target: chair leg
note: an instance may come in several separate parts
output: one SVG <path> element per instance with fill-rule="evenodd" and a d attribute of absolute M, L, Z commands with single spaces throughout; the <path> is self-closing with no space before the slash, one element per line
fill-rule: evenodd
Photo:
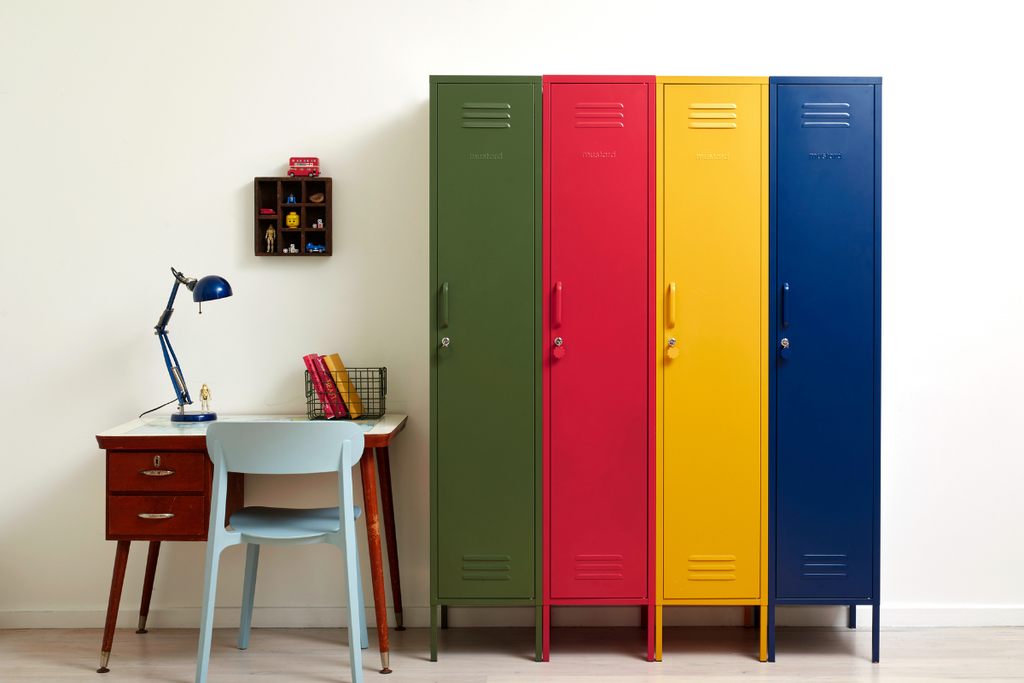
<path fill-rule="evenodd" d="M 359 584 L 358 597 L 359 595 L 358 609 L 360 625 L 359 633 L 361 649 L 368 649 L 369 645 L 368 640 L 368 632 L 365 607 L 365 600 L 362 588 L 361 577 L 361 568 L 358 553 L 356 553 L 356 560 L 357 576 L 359 580 Z"/>
<path fill-rule="evenodd" d="M 359 605 L 361 604 L 361 585 L 358 562 L 358 552 L 353 514 L 342 514 L 343 523 L 345 574 L 346 602 L 348 609 L 348 633 L 350 657 L 350 663 L 352 683 L 362 683 L 362 671 L 361 648 L 355 644 L 361 639 L 359 635 L 361 624 Z M 351 486 L 349 482 L 347 489 L 342 497 L 342 505 L 351 505 Z"/>
<path fill-rule="evenodd" d="M 260 548 L 260 544 L 248 543 L 247 548 L 243 591 L 241 607 L 241 615 L 237 647 L 244 650 L 248 647 L 251 625 Z"/>
<path fill-rule="evenodd" d="M 207 557 L 202 609 L 200 627 L 200 632 L 195 683 L 205 683 L 209 664 L 218 570 L 221 548 L 217 547 L 215 540 L 211 538 L 207 545 Z"/>

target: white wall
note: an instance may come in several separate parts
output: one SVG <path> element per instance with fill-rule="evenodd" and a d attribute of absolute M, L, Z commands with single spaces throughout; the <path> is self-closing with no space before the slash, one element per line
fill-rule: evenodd
<path fill-rule="evenodd" d="M 207 306 L 201 319 L 185 295 L 169 328 L 189 382 L 212 387 L 215 409 L 227 414 L 302 412 L 301 355 L 339 351 L 349 364 L 389 367 L 389 409 L 411 414 L 408 428 L 391 450 L 408 624 L 428 623 L 428 404 L 427 335 L 428 74 L 645 73 L 731 75 L 879 75 L 885 77 L 883 487 L 883 619 L 888 623 L 1024 623 L 1023 495 L 1024 280 L 1021 276 L 1021 104 L 1016 3 L 976 2 L 953 10 L 890 2 L 808 5 L 804 3 L 480 2 L 76 2 L 0 4 L 0 279 L 0 626 L 101 626 L 115 547 L 104 541 L 104 457 L 92 436 L 173 397 L 152 330 L 171 286 L 170 265 L 194 277 L 216 272 L 230 280 L 236 296 Z M 256 258 L 252 254 L 252 177 L 281 174 L 289 155 L 317 154 L 334 182 L 334 256 L 325 260 Z M 328 547 L 265 550 L 257 599 L 256 624 L 341 624 L 340 560 Z M 194 625 L 202 594 L 204 544 L 165 544 L 154 599 L 153 625 Z M 331 502 L 332 481 L 316 477 L 282 486 L 250 479 L 249 501 Z M 141 588 L 145 547 L 137 543 L 129 563 L 122 624 L 133 622 Z M 244 552 L 226 554 L 218 603 L 238 606 Z M 453 622 L 532 623 L 528 614 L 492 610 L 453 614 Z M 735 611 L 707 610 L 668 617 L 709 622 L 736 620 Z M 634 612 L 605 610 L 599 619 L 629 621 Z M 218 621 L 229 625 L 235 614 L 222 609 Z M 819 620 L 840 618 L 832 607 Z"/>

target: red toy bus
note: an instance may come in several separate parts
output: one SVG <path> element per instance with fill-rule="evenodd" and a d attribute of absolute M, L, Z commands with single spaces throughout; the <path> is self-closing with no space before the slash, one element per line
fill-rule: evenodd
<path fill-rule="evenodd" d="M 317 177 L 320 175 L 319 164 L 319 159 L 315 157 L 293 157 L 289 159 L 289 170 L 288 174 L 290 177 L 303 176 Z"/>

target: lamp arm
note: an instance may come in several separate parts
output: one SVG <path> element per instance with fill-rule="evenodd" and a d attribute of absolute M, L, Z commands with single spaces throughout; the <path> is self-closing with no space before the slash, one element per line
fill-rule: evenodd
<path fill-rule="evenodd" d="M 166 307 L 155 327 L 157 335 L 160 339 L 162 351 L 167 369 L 178 399 L 179 406 L 191 405 L 192 401 L 169 339 L 166 327 L 173 311 L 173 306 L 179 286 L 183 281 L 188 287 L 188 281 L 172 268 L 175 275 L 175 281 Z"/>

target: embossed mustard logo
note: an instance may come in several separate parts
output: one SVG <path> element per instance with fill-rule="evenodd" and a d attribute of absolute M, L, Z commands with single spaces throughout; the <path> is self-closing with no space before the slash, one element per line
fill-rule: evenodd
<path fill-rule="evenodd" d="M 809 160 L 824 160 L 829 159 L 842 160 L 842 152 L 834 153 L 828 153 L 825 152 L 821 153 L 809 153 Z"/>
<path fill-rule="evenodd" d="M 617 153 L 613 150 L 613 151 L 599 151 L 589 152 L 585 151 L 581 154 L 583 158 L 615 158 Z"/>
<path fill-rule="evenodd" d="M 474 154 L 472 153 L 468 155 L 470 160 L 479 160 L 488 159 L 501 160 L 503 157 L 503 153 L 486 153 Z"/>
<path fill-rule="evenodd" d="M 696 153 L 696 160 L 729 160 L 729 153 L 714 153 L 704 154 Z"/>

